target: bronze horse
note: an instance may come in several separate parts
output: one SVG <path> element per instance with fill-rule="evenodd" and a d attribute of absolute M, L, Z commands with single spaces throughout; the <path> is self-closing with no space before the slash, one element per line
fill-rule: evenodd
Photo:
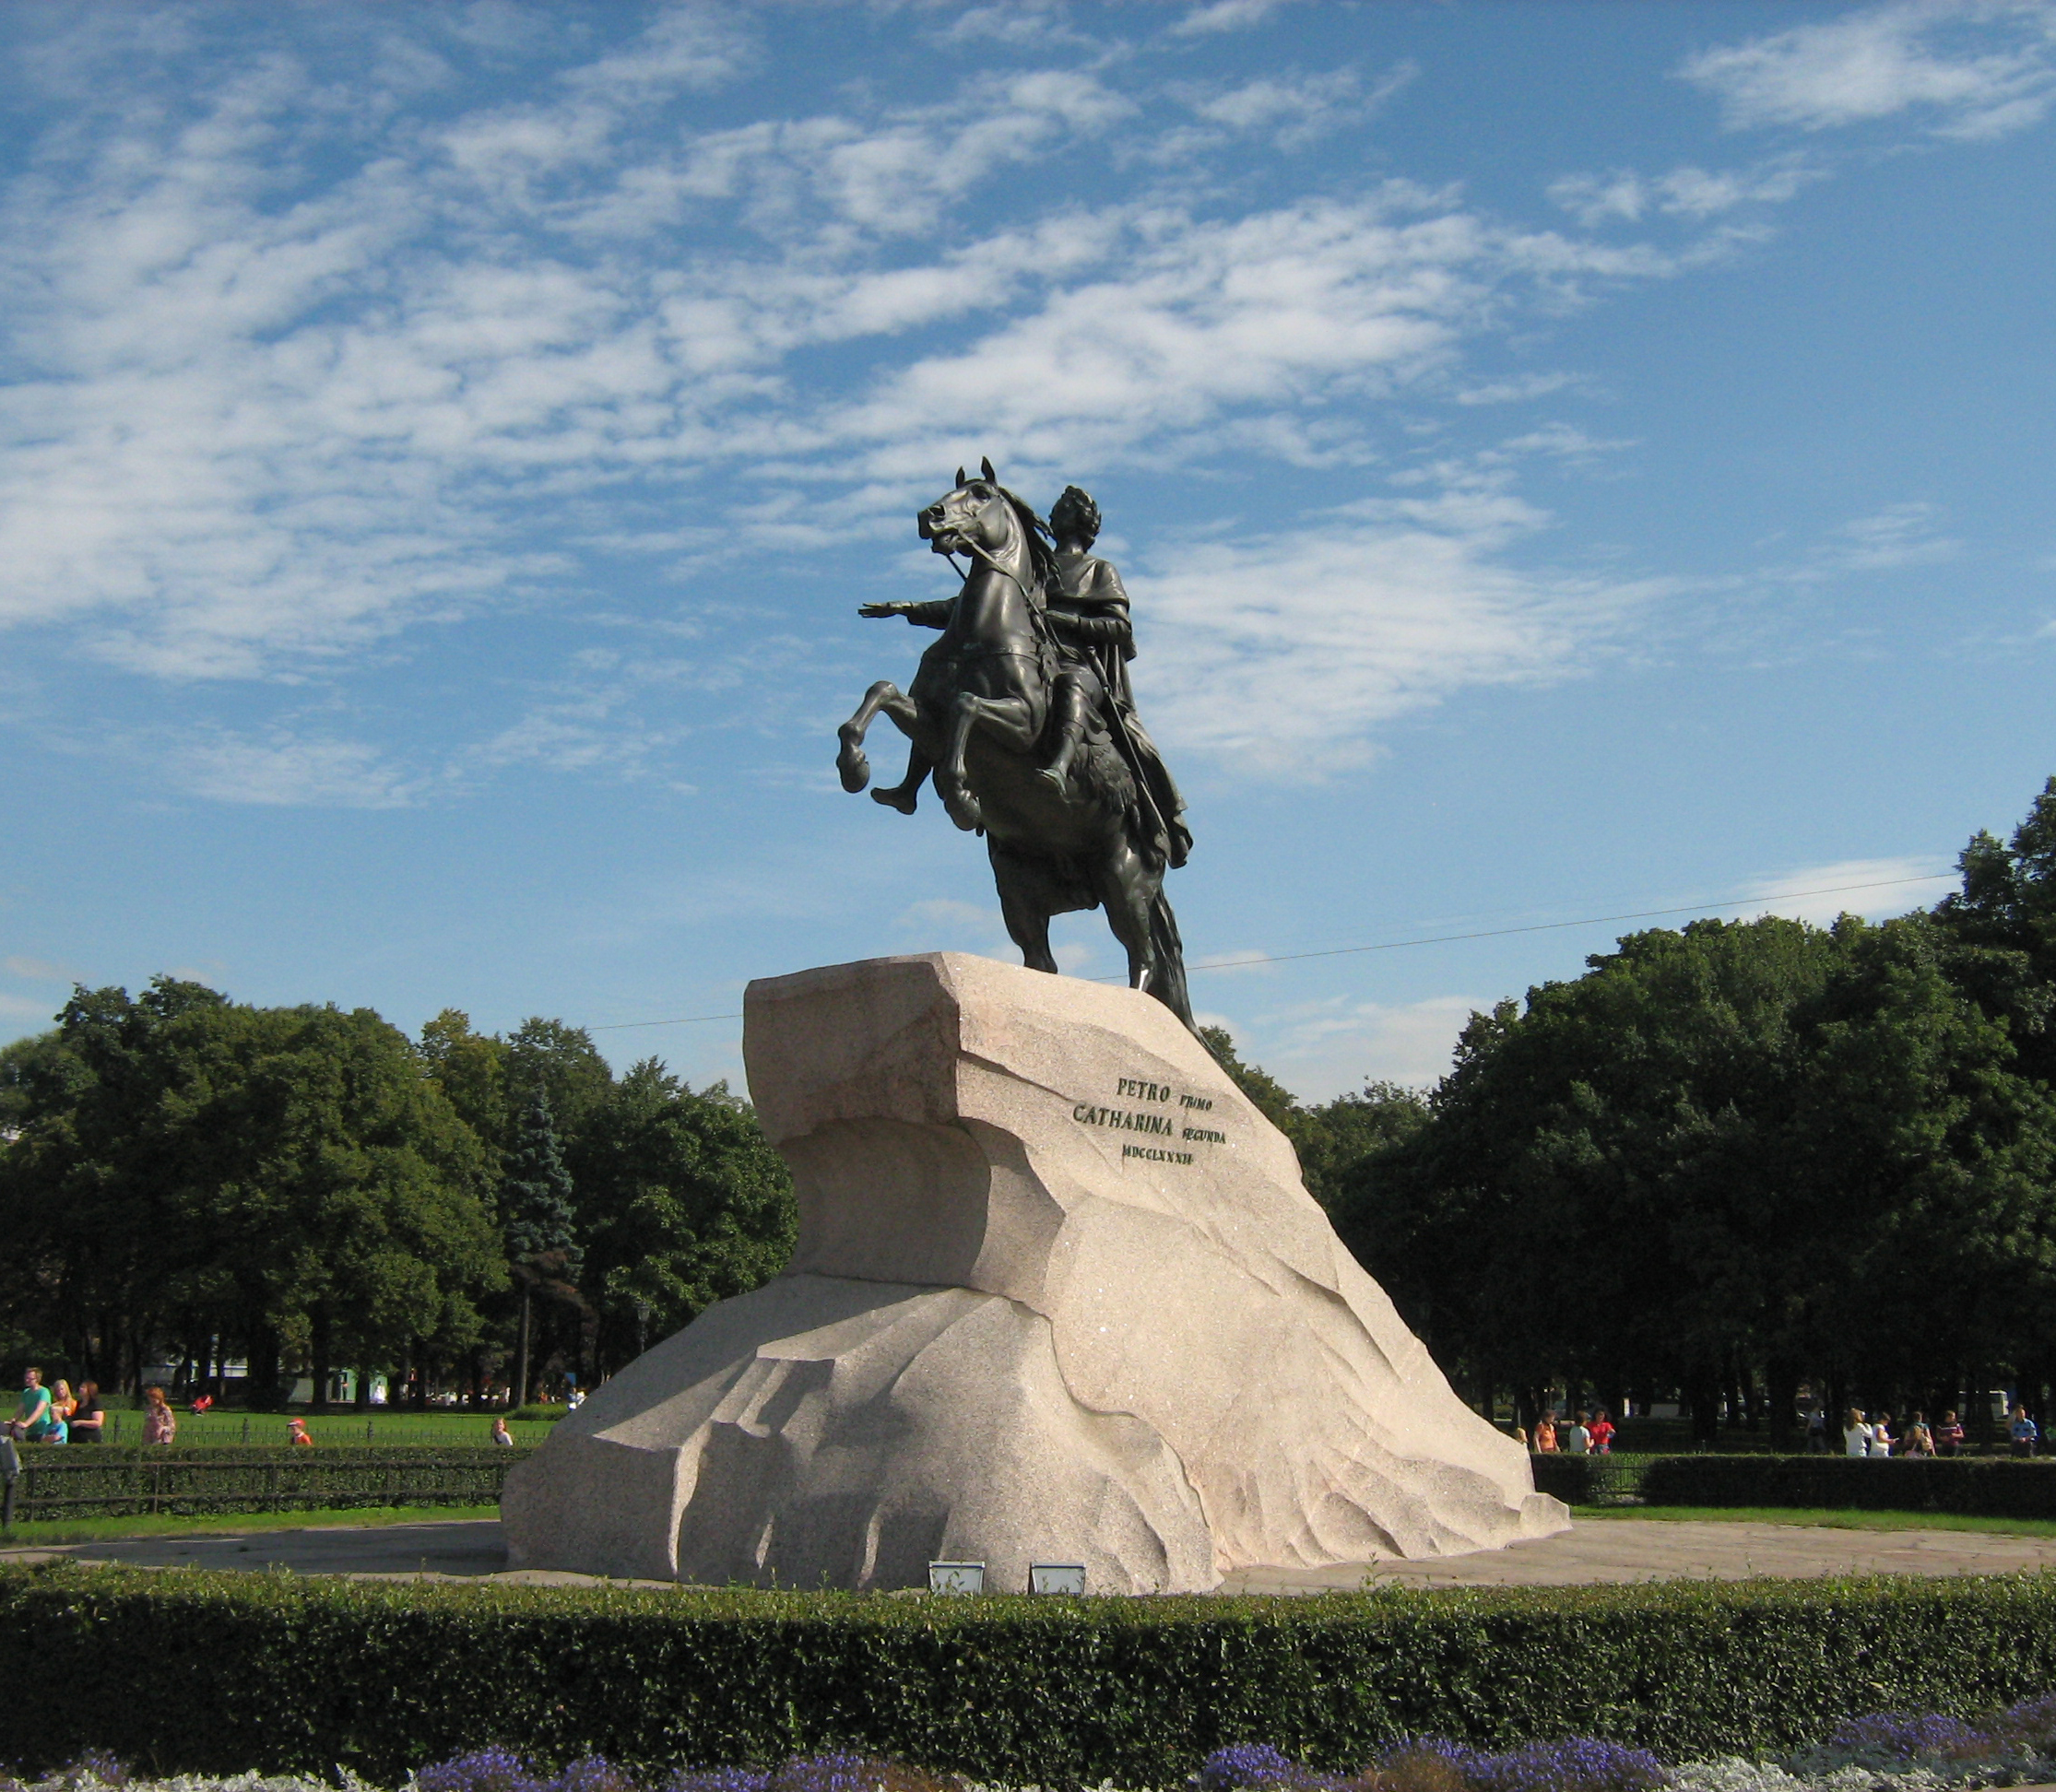
<path fill-rule="evenodd" d="M 918 531 L 938 555 L 966 554 L 972 567 L 955 598 L 929 604 L 889 603 L 862 606 L 865 617 L 900 616 L 941 630 L 904 694 L 888 680 L 874 684 L 839 734 L 838 769 L 845 791 L 863 791 L 870 776 L 863 741 L 874 717 L 884 713 L 912 742 L 906 776 L 898 786 L 872 791 L 875 800 L 911 815 L 928 776 L 959 829 L 984 832 L 1008 931 L 1031 968 L 1057 973 L 1048 940 L 1049 920 L 1058 914 L 1104 905 L 1111 929 L 1128 953 L 1130 986 L 1151 993 L 1193 1027 L 1177 925 L 1162 889 L 1166 867 L 1139 814 L 1134 778 L 1103 737 L 1092 740 L 1060 781 L 1039 773 L 1058 659 L 1045 611 L 1045 584 L 1054 565 L 1040 520 L 1025 502 L 1000 485 L 987 460 L 975 478 L 965 478 L 918 514 Z"/>

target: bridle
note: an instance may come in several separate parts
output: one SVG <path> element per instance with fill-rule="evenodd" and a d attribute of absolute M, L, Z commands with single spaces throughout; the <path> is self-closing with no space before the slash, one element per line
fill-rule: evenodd
<path fill-rule="evenodd" d="M 963 542 L 963 549 L 975 562 L 983 564 L 989 571 L 1010 581 L 1021 590 L 1040 628 L 1044 626 L 1043 619 L 1046 600 L 1043 591 L 1000 563 L 977 542 L 965 538 Z M 946 551 L 945 557 L 956 572 L 955 549 Z M 1024 529 L 1016 514 L 1014 521 L 1016 529 Z M 960 576 L 966 584 L 972 574 L 963 572 Z M 995 502 L 1006 503 L 1004 497 L 996 497 Z M 1010 513 L 1014 507 L 1008 503 L 1007 507 Z"/>

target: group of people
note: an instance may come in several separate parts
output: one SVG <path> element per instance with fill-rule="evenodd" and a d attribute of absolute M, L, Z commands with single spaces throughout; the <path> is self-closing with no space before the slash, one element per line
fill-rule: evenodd
<path fill-rule="evenodd" d="M 1873 1418 L 1853 1407 L 1846 1411 L 1842 1427 L 1845 1455 L 1864 1457 L 1959 1456 L 1965 1448 L 1967 1432 L 1955 1410 L 1944 1411 L 1940 1423 L 1930 1424 L 1923 1412 L 1915 1411 L 1896 1433 L 1892 1414 L 1883 1410 Z M 2025 1409 L 2015 1409 L 2021 1420 L 2026 1420 Z M 2028 1423 L 2031 1444 L 2033 1431 L 2031 1420 Z M 2015 1454 L 2033 1454 L 2031 1448 Z"/>
<path fill-rule="evenodd" d="M 1580 1410 L 1560 1426 L 1554 1414 L 1546 1411 L 1539 1418 L 1531 1442 L 1524 1430 L 1516 1427 L 1514 1438 L 1541 1454 L 1610 1454 L 1616 1429 L 1603 1408 L 1589 1415 Z"/>
<path fill-rule="evenodd" d="M 100 1442 L 103 1434 L 104 1416 L 98 1384 L 89 1380 L 82 1382 L 75 1392 L 66 1380 L 60 1379 L 52 1386 L 45 1386 L 39 1368 L 29 1367 L 14 1419 L 6 1424 L 6 1434 L 17 1442 L 64 1444 Z"/>

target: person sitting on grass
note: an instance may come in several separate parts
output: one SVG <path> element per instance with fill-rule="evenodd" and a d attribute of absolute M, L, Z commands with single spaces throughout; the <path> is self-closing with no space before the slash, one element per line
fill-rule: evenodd
<path fill-rule="evenodd" d="M 142 1441 L 145 1444 L 171 1444 L 175 1437 L 177 1419 L 168 1402 L 162 1385 L 152 1385 L 145 1389 L 145 1402 L 143 1414 Z"/>
<path fill-rule="evenodd" d="M 289 1442 L 294 1445 L 313 1446 L 314 1441 L 307 1431 L 305 1419 L 298 1415 L 292 1415 L 289 1421 Z"/>
<path fill-rule="evenodd" d="M 16 1417 L 8 1425 L 9 1433 L 17 1440 L 41 1441 L 47 1434 L 51 1427 L 52 1401 L 50 1390 L 42 1385 L 41 1368 L 31 1366 L 25 1371 L 25 1385 L 21 1393 Z"/>

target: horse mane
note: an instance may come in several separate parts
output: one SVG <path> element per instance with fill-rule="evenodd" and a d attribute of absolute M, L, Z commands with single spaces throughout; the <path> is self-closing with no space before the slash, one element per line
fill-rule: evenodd
<path fill-rule="evenodd" d="M 1048 525 L 1026 501 L 996 481 L 995 488 L 1012 508 L 1022 527 L 1027 540 L 1032 570 L 1038 588 L 1046 584 L 1056 571 L 1056 560 Z"/>

